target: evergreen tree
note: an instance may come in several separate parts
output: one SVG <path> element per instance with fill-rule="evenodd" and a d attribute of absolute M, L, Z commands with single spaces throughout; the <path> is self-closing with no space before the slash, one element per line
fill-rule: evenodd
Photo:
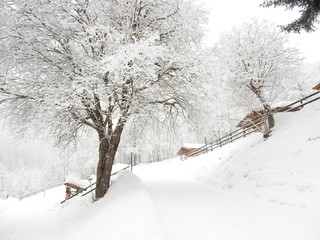
<path fill-rule="evenodd" d="M 289 24 L 281 27 L 283 30 L 289 32 L 298 32 L 298 34 L 301 30 L 305 30 L 307 32 L 311 32 L 315 30 L 316 29 L 315 24 L 315 23 L 319 23 L 319 21 L 318 17 L 320 13 L 320 1 L 318 0 L 267 0 L 269 1 L 265 1 L 262 5 L 264 7 L 269 7 L 274 6 L 272 7 L 284 6 L 288 9 L 290 10 L 296 7 L 301 8 L 300 13 L 301 13 L 300 17 Z"/>

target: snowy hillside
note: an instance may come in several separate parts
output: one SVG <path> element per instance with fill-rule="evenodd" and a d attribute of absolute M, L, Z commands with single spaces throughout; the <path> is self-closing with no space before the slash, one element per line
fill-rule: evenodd
<path fill-rule="evenodd" d="M 272 137 L 264 142 L 260 134 L 254 134 L 235 143 L 226 146 L 208 155 L 204 155 L 189 161 L 193 169 L 196 162 L 201 162 L 196 173 L 197 178 L 202 181 L 207 182 L 223 189 L 231 189 L 250 192 L 257 196 L 271 201 L 277 203 L 302 208 L 317 207 L 320 195 L 320 177 L 319 173 L 320 169 L 319 153 L 320 147 L 320 102 L 317 102 L 298 112 L 292 113 L 278 113 L 275 115 L 276 125 L 273 130 Z"/>
<path fill-rule="evenodd" d="M 320 240 L 320 223 L 320 160 L 319 156 L 320 142 L 320 100 L 295 113 L 280 113 L 275 115 L 276 125 L 272 133 L 272 137 L 265 141 L 259 133 L 254 134 L 209 153 L 183 161 L 177 158 L 157 163 L 136 166 L 131 174 L 130 170 L 121 173 L 114 181 L 106 197 L 91 205 L 91 196 L 75 198 L 62 205 L 58 204 L 64 198 L 64 188 L 51 189 L 45 196 L 41 194 L 21 201 L 10 199 L 0 201 L 0 240 L 51 239 L 94 239 L 98 238 L 118 240 L 161 240 L 165 239 L 178 240 L 213 240 Z"/>

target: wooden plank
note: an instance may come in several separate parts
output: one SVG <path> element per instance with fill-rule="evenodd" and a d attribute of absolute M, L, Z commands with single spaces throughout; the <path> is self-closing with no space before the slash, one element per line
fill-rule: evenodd
<path fill-rule="evenodd" d="M 78 190 L 83 190 L 85 189 L 77 185 L 69 183 L 64 183 L 64 185 Z"/>
<path fill-rule="evenodd" d="M 96 188 L 94 188 L 89 191 L 81 195 L 82 196 L 84 196 L 94 191 Z"/>
<path fill-rule="evenodd" d="M 289 110 L 289 111 L 293 111 L 298 108 L 301 108 L 306 105 L 311 103 L 320 99 L 320 97 L 314 99 L 299 105 L 299 106 L 296 107 Z"/>

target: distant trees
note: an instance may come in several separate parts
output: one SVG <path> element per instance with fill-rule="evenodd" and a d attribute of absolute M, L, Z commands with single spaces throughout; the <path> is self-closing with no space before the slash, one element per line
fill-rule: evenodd
<path fill-rule="evenodd" d="M 299 18 L 295 20 L 291 23 L 282 27 L 282 29 L 288 32 L 298 32 L 298 34 L 301 30 L 305 30 L 306 32 L 310 32 L 315 31 L 316 27 L 315 26 L 316 23 L 319 23 L 320 5 L 320 1 L 316 0 L 265 0 L 263 4 L 261 5 L 264 7 L 269 7 L 274 6 L 272 7 L 284 6 L 288 9 L 292 9 L 296 7 L 301 8 L 300 12 L 301 14 Z"/>
<path fill-rule="evenodd" d="M 189 110 L 188 98 L 196 88 L 194 87 L 204 74 L 201 70 L 202 61 L 198 49 L 203 36 L 203 25 L 206 21 L 206 13 L 189 0 L 170 1 L 162 0 L 157 1 L 147 0 L 112 0 L 108 1 L 98 0 L 80 0 L 34 1 L 17 0 L 13 2 L 1 2 L 0 62 L 1 66 L 0 81 L 0 98 L 3 116 L 19 130 L 32 126 L 54 138 L 60 143 L 69 143 L 75 140 L 83 126 L 95 131 L 99 140 L 99 161 L 97 169 L 97 178 L 96 199 L 103 197 L 109 186 L 111 170 L 123 131 L 129 119 L 134 115 L 147 116 L 154 116 L 162 112 L 162 121 Z"/>
<path fill-rule="evenodd" d="M 8 180 L 9 176 L 8 172 L 9 172 L 7 168 L 4 164 L 0 163 L 0 199 L 3 198 L 7 198 L 5 197 L 9 196 L 8 189 L 7 185 L 9 181 Z"/>
<path fill-rule="evenodd" d="M 301 62 L 298 50 L 294 48 L 289 47 L 287 35 L 281 32 L 273 25 L 265 21 L 254 20 L 221 35 L 217 51 L 217 65 L 219 68 L 220 78 L 224 79 L 225 87 L 231 90 L 234 99 L 245 104 L 250 104 L 254 103 L 253 99 L 257 99 L 260 104 L 268 114 L 271 110 L 270 105 L 284 87 L 292 78 L 296 69 Z M 273 117 L 270 115 L 268 123 L 273 127 Z"/>

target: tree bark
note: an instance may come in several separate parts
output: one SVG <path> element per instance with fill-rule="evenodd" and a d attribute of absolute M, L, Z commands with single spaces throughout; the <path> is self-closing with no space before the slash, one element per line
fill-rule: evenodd
<path fill-rule="evenodd" d="M 264 127 L 263 134 L 264 138 L 268 138 L 269 137 L 271 132 L 271 128 L 273 128 L 275 123 L 274 117 L 273 116 L 271 107 L 266 103 L 265 99 L 261 90 L 261 86 L 260 88 L 255 86 L 253 83 L 254 82 L 250 82 L 248 86 L 249 89 L 257 96 L 259 100 L 262 104 L 265 111 L 267 115 L 267 118 L 265 122 Z"/>
<path fill-rule="evenodd" d="M 267 116 L 266 123 L 265 121 L 265 126 L 263 134 L 263 136 L 266 140 L 269 136 L 270 138 L 271 128 L 275 127 L 274 126 L 274 121 L 275 123 L 274 118 L 272 112 L 272 110 L 270 106 L 266 104 L 263 105 L 263 106 L 266 112 Z"/>
<path fill-rule="evenodd" d="M 269 105 L 265 104 L 263 106 L 265 110 L 267 115 L 268 115 L 268 124 L 269 128 L 273 128 L 275 124 L 275 121 L 273 116 L 271 107 Z"/>
<path fill-rule="evenodd" d="M 96 195 L 96 200 L 100 199 L 105 195 L 108 190 L 110 183 L 111 174 L 112 168 L 117 150 L 119 145 L 122 133 L 125 123 L 121 122 L 116 128 L 113 132 L 111 137 L 107 138 L 107 137 L 104 131 L 99 132 L 99 160 L 97 170 Z"/>
<path fill-rule="evenodd" d="M 107 155 L 109 147 L 109 143 L 105 133 L 100 132 L 102 133 L 99 133 L 99 160 L 97 168 L 97 172 L 96 191 L 96 199 L 98 199 L 104 196 L 109 186 L 110 182 L 111 169 L 107 169 L 106 167 L 106 163 L 110 160 L 110 158 L 108 159 Z"/>

